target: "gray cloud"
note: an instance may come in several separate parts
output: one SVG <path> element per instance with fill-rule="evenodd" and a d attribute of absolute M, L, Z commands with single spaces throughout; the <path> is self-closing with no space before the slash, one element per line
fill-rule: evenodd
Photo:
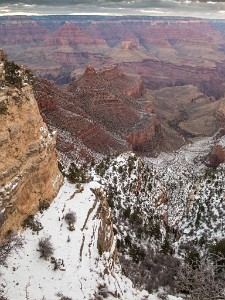
<path fill-rule="evenodd" d="M 193 5 L 207 3 L 225 3 L 225 0 L 23 0 L 19 2 L 15 0 L 0 0 L 0 4 L 9 5 L 21 5 L 19 4 L 33 5 L 58 6 L 81 5 L 87 5 L 89 4 L 99 6 L 97 5 L 113 6 L 118 5 L 126 7 L 164 7 L 179 6 L 185 4 Z"/>
<path fill-rule="evenodd" d="M 202 0 L 150 0 L 106 0 L 60 0 L 21 0 L 21 2 L 13 0 L 0 0 L 0 15 L 14 15 L 25 14 L 30 15 L 35 14 L 39 15 L 48 14 L 91 14 L 114 15 L 123 15 L 128 14 L 143 15 L 188 16 L 210 18 L 225 18 L 225 1 L 217 0 L 208 0 L 210 1 Z"/>
<path fill-rule="evenodd" d="M 82 5 L 89 4 L 97 5 L 101 4 L 106 5 L 114 4 L 118 4 L 129 5 L 134 7 L 145 6 L 157 6 L 162 4 L 162 2 L 165 6 L 170 5 L 170 2 L 177 3 L 178 5 L 181 3 L 189 2 L 196 3 L 200 2 L 203 3 L 211 2 L 218 3 L 224 3 L 225 1 L 225 0 L 172 0 L 174 1 L 166 0 L 125 0 L 127 1 L 121 0 L 23 0 L 19 2 L 15 0 L 1 0 L 0 3 L 5 5 L 12 4 L 17 4 L 21 3 L 31 5 L 36 4 L 34 5 L 59 6 L 64 6 L 71 5 L 84 4 Z"/>

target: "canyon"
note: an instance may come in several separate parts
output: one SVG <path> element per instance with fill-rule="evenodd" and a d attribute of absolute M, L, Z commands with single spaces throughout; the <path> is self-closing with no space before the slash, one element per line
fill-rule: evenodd
<path fill-rule="evenodd" d="M 32 298 L 65 299 L 104 299 L 105 295 L 112 299 L 183 299 L 184 295 L 179 274 L 181 265 L 191 265 L 193 256 L 200 265 L 202 259 L 208 259 L 218 245 L 224 245 L 224 227 L 225 97 L 225 46 L 225 39 L 222 21 L 186 18 L 72 16 L 20 17 L 0 17 L 0 46 L 8 53 L 8 57 L 24 65 L 20 66 L 8 60 L 4 53 L 0 50 L 0 144 L 1 148 L 0 165 L 0 217 L 1 237 L 21 228 L 22 223 L 26 229 L 19 233 L 25 241 L 24 248 L 4 262 L 2 266 L 4 282 L 0 290 L 0 295 L 7 295 L 17 299 Z M 48 239 L 52 250 L 49 257 L 43 259 L 39 242 Z M 160 290 L 162 286 L 164 294 L 152 295 Z M 209 260 L 210 271 L 216 265 Z M 46 290 L 46 281 L 51 283 Z M 224 297 L 224 275 L 222 279 Z M 68 215 L 74 219 L 68 221 Z M 31 217 L 33 228 L 29 223 Z"/>
<path fill-rule="evenodd" d="M 213 94 L 217 99 L 222 96 L 225 90 L 223 84 L 225 76 L 223 71 L 225 58 L 224 48 L 225 40 L 222 21 L 196 19 L 188 18 L 126 17 L 74 16 L 53 16 L 31 17 L 22 16 L 18 17 L 0 17 L 0 45 L 8 54 L 10 59 L 25 65 L 37 74 L 54 81 L 57 84 L 65 84 L 70 82 L 73 77 L 82 74 L 89 63 L 97 68 L 112 64 L 116 64 L 126 72 L 140 75 L 147 87 L 155 89 L 173 85 L 193 84 L 209 96 Z"/>
<path fill-rule="evenodd" d="M 211 135 L 224 126 L 224 113 L 225 75 L 224 71 L 225 63 L 225 38 L 222 21 L 188 18 L 130 17 L 73 16 L 47 16 L 33 17 L 21 16 L 19 17 L 0 17 L 0 45 L 8 54 L 9 58 L 30 68 L 37 77 L 35 93 L 42 115 L 51 128 L 58 131 L 58 139 L 57 146 L 63 157 L 78 161 L 88 162 L 98 155 L 112 155 L 132 150 L 142 155 L 157 155 L 162 151 L 175 150 L 196 138 Z"/>
<path fill-rule="evenodd" d="M 217 100 L 200 92 L 198 88 L 192 85 L 175 86 L 152 90 L 148 89 L 139 76 L 128 75 L 121 69 L 114 65 L 96 69 L 89 64 L 83 74 L 62 89 L 44 79 L 38 79 L 34 89 L 35 94 L 41 113 L 51 129 L 58 131 L 58 138 L 57 147 L 63 157 L 78 162 L 89 162 L 98 156 L 107 155 L 115 155 L 128 151 L 133 151 L 142 156 L 156 156 L 163 151 L 173 151 L 188 143 L 193 141 L 197 138 L 214 135 L 219 129 L 224 127 L 224 114 L 223 110 L 224 98 Z"/>

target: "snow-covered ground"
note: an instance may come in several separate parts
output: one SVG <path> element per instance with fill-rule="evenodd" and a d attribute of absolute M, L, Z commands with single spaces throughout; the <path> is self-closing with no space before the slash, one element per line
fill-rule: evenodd
<path fill-rule="evenodd" d="M 91 189 L 99 188 L 100 184 L 94 181 L 83 185 L 83 191 L 79 192 L 75 185 L 65 180 L 64 184 L 49 209 L 36 215 L 36 219 L 41 222 L 44 228 L 38 234 L 30 229 L 26 229 L 20 234 L 24 240 L 24 248 L 7 259 L 7 267 L 1 267 L 1 287 L 4 291 L 3 293 L 10 300 L 38 300 L 45 299 L 49 300 L 60 299 L 60 294 L 69 297 L 74 300 L 89 299 L 95 299 L 101 290 L 106 290 L 108 295 L 108 299 L 116 299 L 120 294 L 120 299 L 141 299 L 157 300 L 157 296 L 151 295 L 144 291 L 141 292 L 133 288 L 131 281 L 122 274 L 119 263 L 113 261 L 112 254 L 114 249 L 110 252 L 105 252 L 100 256 L 98 251 L 97 242 L 98 228 L 100 224 L 101 220 L 96 217 L 96 213 L 99 206 L 100 202 Z M 40 252 L 37 251 L 39 240 L 44 237 L 49 237 L 55 250 L 53 255 L 58 262 L 59 269 L 53 271 L 54 265 L 51 261 L 40 258 Z M 75 212 L 77 217 L 74 231 L 68 231 L 68 225 L 63 217 L 69 211 Z M 179 299 L 172 296 L 167 299 Z"/>
<path fill-rule="evenodd" d="M 34 232 L 29 228 L 20 233 L 24 241 L 24 248 L 7 259 L 7 267 L 1 267 L 1 285 L 0 289 L 4 290 L 3 294 L 10 300 L 45 300 L 61 299 L 63 294 L 73 300 L 90 299 L 97 299 L 101 293 L 106 291 L 109 299 L 116 298 L 134 300 L 158 300 L 157 295 L 150 295 L 145 291 L 140 291 L 136 289 L 128 278 L 122 274 L 121 268 L 118 260 L 114 261 L 113 256 L 116 243 L 116 237 L 111 250 L 100 255 L 97 244 L 98 238 L 98 231 L 101 221 L 97 216 L 97 211 L 100 205 L 100 201 L 93 192 L 93 189 L 104 188 L 108 202 L 113 195 L 115 225 L 118 231 L 117 238 L 122 239 L 129 233 L 139 246 L 136 236 L 132 231 L 127 219 L 123 222 L 123 210 L 131 209 L 131 213 L 140 207 L 142 214 L 143 225 L 147 226 L 147 218 L 151 213 L 153 217 L 153 226 L 157 225 L 158 219 L 154 219 L 155 214 L 163 215 L 167 214 L 169 224 L 176 225 L 182 234 L 180 241 L 184 242 L 202 238 L 202 232 L 206 232 L 209 240 L 220 239 L 223 232 L 222 224 L 224 191 L 224 168 L 222 167 L 212 174 L 205 174 L 206 167 L 202 162 L 213 145 L 213 138 L 207 138 L 169 154 L 162 154 L 156 159 L 138 159 L 131 153 L 124 154 L 94 167 L 90 174 L 94 180 L 79 187 L 65 180 L 65 181 L 58 195 L 52 203 L 49 209 L 38 213 L 35 217 L 44 227 L 39 233 Z M 55 250 L 53 255 L 58 263 L 58 268 L 54 271 L 54 262 L 41 258 L 38 249 L 39 240 L 44 237 L 49 237 Z M 70 231 L 64 217 L 69 210 L 75 213 L 77 218 L 74 231 Z M 157 243 L 153 236 L 153 241 L 149 235 L 152 247 Z M 169 295 L 168 300 L 177 300 L 178 298 Z M 165 235 L 160 224 L 161 236 Z M 204 213 L 199 214 L 199 206 Z M 145 245 L 142 237 L 140 245 Z M 205 220 L 213 220 L 208 224 Z M 159 202 L 161 198 L 164 202 Z"/>

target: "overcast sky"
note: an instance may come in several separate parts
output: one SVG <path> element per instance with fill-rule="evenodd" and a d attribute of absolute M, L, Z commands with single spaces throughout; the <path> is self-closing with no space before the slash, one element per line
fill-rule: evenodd
<path fill-rule="evenodd" d="M 0 0 L 0 15 L 35 15 L 58 14 L 88 14 L 111 15 L 128 15 L 132 14 L 139 15 L 170 16 L 188 16 L 208 18 L 216 18 L 225 19 L 225 1 L 217 0 L 219 1 L 211 0 L 207 1 L 203 0 L 146 0 L 132 0 L 128 1 L 118 0 L 83 0 L 85 1 L 77 0 L 24 0 L 20 1 L 10 0 Z"/>

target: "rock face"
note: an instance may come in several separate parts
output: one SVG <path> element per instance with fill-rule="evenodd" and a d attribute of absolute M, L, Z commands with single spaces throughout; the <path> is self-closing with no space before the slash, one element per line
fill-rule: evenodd
<path fill-rule="evenodd" d="M 157 119 L 156 115 L 151 114 L 153 115 L 148 115 L 145 117 L 145 121 L 143 121 L 135 126 L 133 131 L 129 133 L 126 137 L 126 140 L 132 145 L 133 151 L 135 151 L 143 154 L 146 153 L 153 153 L 157 151 L 160 152 L 160 144 L 162 140 L 161 126 Z M 161 139 L 158 138 L 161 137 Z"/>
<path fill-rule="evenodd" d="M 66 46 L 64 47 L 73 46 L 83 48 L 87 47 L 94 48 L 97 46 L 104 47 L 106 44 L 105 40 L 100 38 L 96 38 L 88 32 L 88 30 L 75 25 L 71 22 L 67 21 L 64 25 L 54 32 L 52 36 L 48 37 L 45 41 L 45 45 L 58 47 L 59 46 Z"/>
<path fill-rule="evenodd" d="M 216 135 L 216 139 L 214 145 L 211 150 L 208 156 L 208 158 L 209 166 L 216 169 L 219 165 L 225 163 L 225 129 L 223 128 L 224 129 L 220 129 Z"/>
<path fill-rule="evenodd" d="M 117 253 L 117 252 L 116 248 L 113 248 L 114 239 L 113 226 L 112 215 L 106 197 L 104 196 L 104 192 L 100 189 L 98 189 L 94 191 L 96 195 L 100 200 L 100 205 L 98 208 L 97 212 L 97 216 L 101 221 L 100 225 L 98 229 L 98 239 L 97 243 L 100 254 L 103 252 L 113 252 L 113 256 L 115 260 Z"/>
<path fill-rule="evenodd" d="M 36 45 L 41 42 L 49 31 L 49 29 L 38 24 L 38 22 L 25 17 L 26 18 L 20 18 L 16 19 L 9 23 L 7 19 L 1 20 L 0 31 L 0 41 L 1 45 L 6 44 L 10 44 L 14 46 L 17 45 L 23 45 L 25 44 Z"/>
<path fill-rule="evenodd" d="M 0 95 L 0 161 L 0 237 L 10 230 L 17 230 L 23 220 L 29 215 L 34 213 L 45 202 L 50 202 L 57 193 L 62 182 L 62 177 L 58 169 L 57 162 L 57 154 L 55 149 L 56 137 L 56 133 L 50 133 L 39 112 L 37 104 L 32 91 L 32 87 L 22 79 L 22 86 L 17 88 L 3 80 Z M 2 60 L 1 66 L 2 70 L 6 64 Z"/>
<path fill-rule="evenodd" d="M 218 144 L 214 146 L 209 158 L 210 162 L 210 166 L 214 167 L 215 168 L 222 163 L 224 163 L 225 161 L 225 147 L 221 145 Z"/>

